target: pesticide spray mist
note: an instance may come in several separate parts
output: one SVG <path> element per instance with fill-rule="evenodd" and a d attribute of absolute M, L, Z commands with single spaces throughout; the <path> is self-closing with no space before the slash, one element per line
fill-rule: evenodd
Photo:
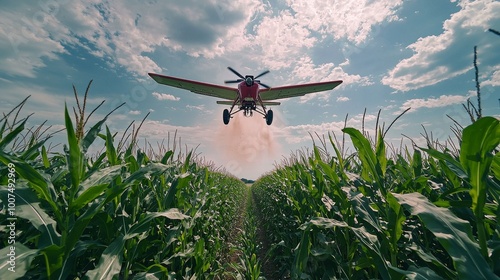
<path fill-rule="evenodd" d="M 214 146 L 227 171 L 237 176 L 249 176 L 246 178 L 256 179 L 257 174 L 261 174 L 267 171 L 271 171 L 273 164 L 280 156 L 282 148 L 274 136 L 273 129 L 277 129 L 274 122 L 270 127 L 266 124 L 264 119 L 255 114 L 253 117 L 245 117 L 241 114 L 235 114 L 228 125 L 219 127 L 215 134 Z"/>

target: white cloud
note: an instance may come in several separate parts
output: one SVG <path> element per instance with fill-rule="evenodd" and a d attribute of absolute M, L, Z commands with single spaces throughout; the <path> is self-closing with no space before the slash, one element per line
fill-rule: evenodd
<path fill-rule="evenodd" d="M 129 111 L 129 114 L 134 115 L 140 115 L 141 113 L 141 111 L 137 110 L 133 110 Z"/>
<path fill-rule="evenodd" d="M 160 93 L 157 92 L 153 92 L 152 94 L 156 99 L 161 100 L 178 101 L 181 99 L 178 97 L 176 97 L 170 94 Z"/>
<path fill-rule="evenodd" d="M 487 74 L 480 78 L 480 82 L 482 86 L 490 85 L 493 86 L 500 86 L 500 65 L 497 65 L 487 69 L 486 68 L 484 72 L 480 70 L 480 72 L 486 73 Z"/>
<path fill-rule="evenodd" d="M 317 39 L 312 36 L 310 31 L 303 22 L 298 21 L 290 12 L 285 10 L 281 12 L 278 16 L 266 17 L 255 27 L 255 37 L 251 39 L 251 42 L 261 48 L 262 63 L 271 70 L 275 70 L 290 66 L 290 58 L 298 56 L 305 50 L 313 46 Z"/>
<path fill-rule="evenodd" d="M 304 82 L 322 82 L 327 81 L 342 80 L 343 82 L 340 86 L 350 85 L 355 83 L 364 86 L 372 84 L 372 83 L 368 77 L 363 77 L 359 75 L 352 75 L 347 73 L 340 67 L 332 63 L 326 63 L 316 66 L 310 57 L 305 56 L 297 60 L 295 68 L 293 70 L 292 75 L 297 81 Z M 315 98 L 319 98 L 327 101 L 329 98 L 335 92 L 329 91 L 324 92 L 318 92 L 305 95 L 300 97 L 300 103 L 304 103 Z"/>
<path fill-rule="evenodd" d="M 36 69 L 45 67 L 44 59 L 57 59 L 72 48 L 83 48 L 90 54 L 101 59 L 109 67 L 122 67 L 135 76 L 143 76 L 150 72 L 160 72 L 171 65 L 160 66 L 152 58 L 154 53 L 164 47 L 171 51 L 184 53 L 196 57 L 202 56 L 208 58 L 221 57 L 261 56 L 260 67 L 267 67 L 273 70 L 296 67 L 297 61 L 289 58 L 303 55 L 325 38 L 345 38 L 356 43 L 366 40 L 373 27 L 396 18 L 395 14 L 402 0 L 374 1 L 365 0 L 355 4 L 348 1 L 337 3 L 330 1 L 286 1 L 291 7 L 272 12 L 275 8 L 256 0 L 234 1 L 206 1 L 202 3 L 192 0 L 167 4 L 112 0 L 105 2 L 94 0 L 86 1 L 80 0 L 69 3 L 54 2 L 52 6 L 40 2 L 39 6 L 12 3 L 2 11 L 0 33 L 0 51 L 8 51 L 4 59 L 0 54 L 0 69 L 14 75 L 34 77 Z M 41 13 L 43 22 L 39 24 L 21 20 L 29 9 L 33 10 L 32 18 Z M 317 67 L 343 73 L 344 64 L 334 66 L 328 63 Z M 9 38 L 17 34 L 22 34 L 19 38 Z"/>
<path fill-rule="evenodd" d="M 347 97 L 342 96 L 338 97 L 337 98 L 337 102 L 345 102 L 351 100 Z"/>
<path fill-rule="evenodd" d="M 193 109 L 203 111 L 205 110 L 205 106 L 203 105 L 197 105 L 199 106 L 191 105 L 186 105 L 186 108 L 191 109 Z"/>
<path fill-rule="evenodd" d="M 398 115 L 411 106 L 411 110 L 408 112 L 414 112 L 421 108 L 432 108 L 445 107 L 450 105 L 459 104 L 465 102 L 469 98 L 470 98 L 472 94 L 467 96 L 461 95 L 442 95 L 437 98 L 432 98 L 412 99 L 408 100 L 402 104 L 399 111 L 395 112 L 394 115 Z"/>
<path fill-rule="evenodd" d="M 57 58 L 59 54 L 67 53 L 60 41 L 51 37 L 51 30 L 60 30 L 58 21 L 50 14 L 36 6 L 34 11 L 31 3 L 17 2 L 15 3 L 8 3 L 0 12 L 0 71 L 12 75 L 31 77 L 35 77 L 35 70 L 46 66 L 44 59 L 52 60 Z M 27 13 L 25 11 L 32 11 Z"/>
<path fill-rule="evenodd" d="M 398 8 L 403 4 L 403 0 L 392 0 L 372 1 L 368 0 L 350 1 L 346 0 L 342 1 L 324 0 L 313 1 L 305 0 L 287 0 L 287 2 L 295 12 L 295 19 L 305 25 L 310 29 L 325 35 L 331 35 L 336 39 L 345 38 L 355 44 L 361 44 L 376 32 L 376 26 L 386 22 L 397 20 L 398 18 L 396 14 Z"/>
<path fill-rule="evenodd" d="M 358 114 L 348 119 L 346 124 L 343 120 L 339 121 L 325 122 L 318 124 L 307 124 L 288 126 L 281 128 L 275 132 L 281 138 L 288 143 L 293 144 L 302 143 L 311 140 L 309 133 L 321 135 L 326 135 L 332 132 L 336 134 L 341 134 L 344 127 L 352 127 L 361 130 L 363 122 L 363 114 Z M 374 125 L 377 118 L 377 115 L 367 113 L 364 117 L 365 131 L 372 135 L 374 135 L 375 130 Z"/>
<path fill-rule="evenodd" d="M 255 12 L 261 11 L 262 4 L 256 0 L 236 1 L 188 1 L 163 3 L 153 2 L 122 1 L 112 0 L 104 2 L 96 0 L 80 0 L 61 3 L 57 1 L 41 2 L 36 5 L 20 2 L 11 2 L 0 11 L 0 54 L 0 70 L 10 74 L 34 77 L 34 71 L 45 66 L 43 59 L 58 59 L 60 53 L 67 53 L 69 48 L 76 47 L 85 49 L 91 54 L 100 58 L 110 67 L 122 66 L 131 74 L 141 77 L 150 72 L 161 72 L 161 67 L 148 55 L 163 45 L 175 51 L 182 51 L 194 56 L 212 57 L 223 54 L 225 50 L 224 42 L 240 33 Z"/>
<path fill-rule="evenodd" d="M 485 30 L 489 27 L 500 25 L 500 2 L 492 0 L 476 1 L 463 0 L 459 2 L 460 10 L 443 23 L 443 33 L 420 38 L 414 43 L 406 47 L 414 51 L 414 55 L 401 61 L 382 79 L 382 83 L 400 91 L 407 91 L 435 84 L 450 78 L 463 74 L 472 68 L 472 61 L 473 45 L 479 45 L 480 55 L 483 59 L 493 59 L 495 54 L 500 47 L 500 40 L 486 36 Z M 471 51 L 465 53 L 463 49 Z"/>

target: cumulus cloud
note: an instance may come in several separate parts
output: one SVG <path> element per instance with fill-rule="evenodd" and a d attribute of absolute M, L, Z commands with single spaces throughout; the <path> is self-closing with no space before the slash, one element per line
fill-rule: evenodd
<path fill-rule="evenodd" d="M 200 2 L 194 0 L 166 3 L 109 0 L 105 2 L 94 0 L 87 1 L 79 0 L 70 3 L 56 2 L 46 5 L 41 2 L 36 6 L 13 1 L 1 11 L 0 44 L 0 69 L 10 74 L 34 77 L 36 69 L 45 67 L 44 59 L 56 59 L 73 48 L 84 48 L 89 54 L 101 59 L 108 67 L 120 67 L 139 78 L 150 72 L 160 72 L 171 67 L 168 63 L 161 65 L 152 58 L 154 53 L 164 47 L 170 51 L 183 53 L 196 57 L 214 58 L 222 56 L 255 58 L 255 54 L 259 54 L 261 67 L 267 67 L 273 70 L 296 67 L 297 61 L 289 58 L 301 56 L 326 38 L 344 38 L 357 44 L 367 39 L 375 26 L 387 21 L 397 19 L 396 13 L 403 0 L 368 1 L 350 2 L 287 0 L 288 7 L 275 9 L 280 6 L 254 0 L 234 1 L 220 1 L 212 0 Z M 343 66 L 326 64 L 317 67 L 340 72 Z M 32 11 L 26 18 L 26 9 Z"/>
<path fill-rule="evenodd" d="M 443 23 L 443 33 L 420 38 L 415 42 L 407 47 L 414 52 L 412 56 L 401 61 L 383 77 L 382 83 L 402 92 L 429 86 L 462 74 L 472 69 L 472 54 L 474 45 L 478 45 L 482 59 L 496 59 L 495 55 L 500 47 L 500 40 L 492 40 L 491 36 L 486 36 L 488 27 L 500 25 L 500 2 L 492 0 L 474 1 L 463 0 L 459 2 L 460 10 Z M 471 50 L 465 54 L 464 50 Z"/>
<path fill-rule="evenodd" d="M 51 37 L 51 30 L 56 30 L 64 32 L 64 27 L 60 27 L 58 21 L 50 14 L 50 10 L 46 11 L 37 7 L 38 10 L 33 10 L 31 4 L 22 2 L 13 2 L 9 3 L 4 3 L 5 5 L 0 12 L 0 70 L 1 71 L 10 75 L 23 76 L 32 78 L 35 77 L 35 71 L 46 66 L 44 59 L 54 60 L 60 55 L 67 52 L 61 42 L 55 38 Z M 31 10 L 31 13 L 26 13 L 27 10 Z"/>
<path fill-rule="evenodd" d="M 171 94 L 167 94 L 163 93 L 153 92 L 152 94 L 156 99 L 161 100 L 178 101 L 180 100 L 180 98 L 172 95 Z"/>
<path fill-rule="evenodd" d="M 366 113 L 363 118 L 363 114 L 359 114 L 349 118 L 346 123 L 342 120 L 340 121 L 324 122 L 317 124 L 311 124 L 291 125 L 281 128 L 275 132 L 278 136 L 288 143 L 293 144 L 302 143 L 311 140 L 309 133 L 316 133 L 319 135 L 326 135 L 329 133 L 341 134 L 344 127 L 354 127 L 360 130 L 364 121 L 365 127 L 365 131 L 373 135 L 375 134 L 374 125 L 378 115 Z"/>
<path fill-rule="evenodd" d="M 341 96 L 342 97 L 337 97 L 337 102 L 345 102 L 351 100 L 347 97 Z"/>
<path fill-rule="evenodd" d="M 317 1 L 301 0 L 286 0 L 295 13 L 296 20 L 306 25 L 310 29 L 325 35 L 331 35 L 336 39 L 344 38 L 355 44 L 360 44 L 367 40 L 377 26 L 383 23 L 398 20 L 396 12 L 403 3 L 403 0 L 387 0 L 373 1 L 369 0 L 349 1 L 343 1 L 321 0 Z"/>
<path fill-rule="evenodd" d="M 451 105 L 464 103 L 468 98 L 470 98 L 472 94 L 467 96 L 461 95 L 442 95 L 436 98 L 427 98 L 411 99 L 404 102 L 400 108 L 401 109 L 393 114 L 398 115 L 408 108 L 412 109 L 408 112 L 414 112 L 421 108 L 432 108 L 445 107 Z"/>
<path fill-rule="evenodd" d="M 19 2 L 9 2 L 0 12 L 0 61 L 0 69 L 14 75 L 34 77 L 34 71 L 45 66 L 43 59 L 58 59 L 60 54 L 68 52 L 68 48 L 77 47 L 86 49 L 88 53 L 102 59 L 109 66 L 120 66 L 136 76 L 144 76 L 149 72 L 159 72 L 162 68 L 148 55 L 163 46 L 175 51 L 180 50 L 194 56 L 204 55 L 211 58 L 224 52 L 223 42 L 230 37 L 234 37 L 245 26 L 252 15 L 259 10 L 260 2 L 252 0 L 240 1 L 205 1 L 201 2 L 192 0 L 179 2 L 146 2 L 109 0 L 105 2 L 94 0 L 86 1 L 80 0 L 69 3 L 53 1 L 48 4 L 42 1 L 35 5 Z"/>
<path fill-rule="evenodd" d="M 487 73 L 482 77 L 481 81 L 482 79 L 481 85 L 485 86 L 487 85 L 496 86 L 500 86 L 500 65 L 495 65 L 497 66 L 494 66 L 485 70 L 484 73 Z"/>
<path fill-rule="evenodd" d="M 197 105 L 199 106 L 193 105 L 186 105 L 186 108 L 193 110 L 205 111 L 206 109 L 205 110 L 205 105 Z"/>
<path fill-rule="evenodd" d="M 129 114 L 134 115 L 140 115 L 141 113 L 141 111 L 137 110 L 133 110 L 129 111 Z"/>
<path fill-rule="evenodd" d="M 292 75 L 297 82 L 320 82 L 337 80 L 341 80 L 344 82 L 340 86 L 350 85 L 355 83 L 364 86 L 372 84 L 372 83 L 368 77 L 363 77 L 359 75 L 345 73 L 342 68 L 332 63 L 326 63 L 318 65 L 315 65 L 309 56 L 304 56 L 298 60 L 292 72 Z M 317 92 L 300 97 L 299 102 L 304 103 L 315 98 L 319 98 L 327 101 L 332 94 L 331 90 L 325 92 Z"/>

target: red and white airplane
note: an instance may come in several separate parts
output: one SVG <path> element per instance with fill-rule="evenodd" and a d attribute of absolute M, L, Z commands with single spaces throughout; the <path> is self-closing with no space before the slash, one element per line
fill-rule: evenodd
<path fill-rule="evenodd" d="M 271 88 L 267 85 L 262 83 L 257 79 L 268 73 L 269 69 L 254 77 L 250 75 L 243 76 L 231 67 L 227 68 L 240 78 L 239 79 L 225 81 L 226 84 L 231 83 L 238 83 L 238 88 L 234 88 L 211 84 L 151 73 L 148 74 L 158 83 L 191 91 L 197 94 L 205 95 L 220 98 L 225 100 L 217 101 L 217 104 L 230 105 L 230 109 L 223 110 L 223 122 L 227 125 L 234 114 L 242 110 L 245 116 L 252 116 L 254 111 L 264 116 L 267 125 L 271 125 L 273 118 L 273 112 L 270 108 L 268 111 L 266 106 L 281 105 L 273 100 L 301 96 L 310 93 L 331 90 L 342 83 L 342 80 L 325 82 L 296 85 L 276 87 Z M 238 109 L 234 111 L 236 105 Z"/>

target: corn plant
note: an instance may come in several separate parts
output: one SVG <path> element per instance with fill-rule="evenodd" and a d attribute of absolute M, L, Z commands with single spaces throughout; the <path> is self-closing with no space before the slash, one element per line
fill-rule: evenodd
<path fill-rule="evenodd" d="M 455 278 L 468 279 L 498 279 L 500 258 L 500 228 L 498 224 L 500 189 L 500 154 L 497 149 L 500 142 L 500 128 L 498 119 L 484 116 L 463 130 L 458 154 L 446 149 L 440 151 L 431 145 L 388 158 L 386 154 L 383 133 L 378 132 L 376 141 L 371 141 L 355 128 L 346 128 L 342 131 L 350 137 L 357 153 L 344 157 L 330 136 L 330 140 L 336 156 L 329 156 L 315 145 L 310 155 L 304 153 L 294 157 L 274 172 L 258 180 L 253 189 L 263 220 L 263 224 L 273 245 L 270 253 L 281 268 L 281 278 L 317 279 L 327 278 L 370 279 L 374 278 L 391 279 L 422 278 L 445 279 Z"/>
<path fill-rule="evenodd" d="M 46 139 L 35 139 L 22 146 L 12 146 L 23 132 L 26 121 L 17 122 L 17 126 L 7 125 L 9 118 L 4 118 L 0 138 L 0 178 L 1 222 L 0 279 L 11 279 L 17 277 L 45 279 L 127 279 L 156 277 L 161 279 L 181 277 L 204 279 L 213 277 L 221 273 L 222 268 L 221 261 L 228 252 L 224 245 L 229 233 L 227 225 L 233 221 L 245 193 L 246 186 L 236 178 L 209 170 L 191 159 L 192 153 L 188 153 L 183 161 L 173 160 L 173 151 L 169 150 L 158 160 L 150 158 L 132 142 L 129 147 L 118 149 L 115 145 L 115 136 L 107 126 L 101 134 L 107 116 L 82 134 L 81 123 L 75 128 L 66 107 L 64 117 L 66 128 L 67 142 L 62 152 L 47 153 Z M 14 214 L 16 219 L 15 238 L 16 267 L 15 272 L 4 269 L 10 249 L 7 238 L 11 232 L 7 226 L 9 216 L 8 204 L 11 194 L 15 196 Z M 99 139 L 103 139 L 104 151 L 96 156 L 88 156 L 87 149 Z M 7 179 L 9 173 L 16 176 L 15 190 L 9 191 Z M 81 110 L 78 118 L 77 124 L 84 118 Z"/>

